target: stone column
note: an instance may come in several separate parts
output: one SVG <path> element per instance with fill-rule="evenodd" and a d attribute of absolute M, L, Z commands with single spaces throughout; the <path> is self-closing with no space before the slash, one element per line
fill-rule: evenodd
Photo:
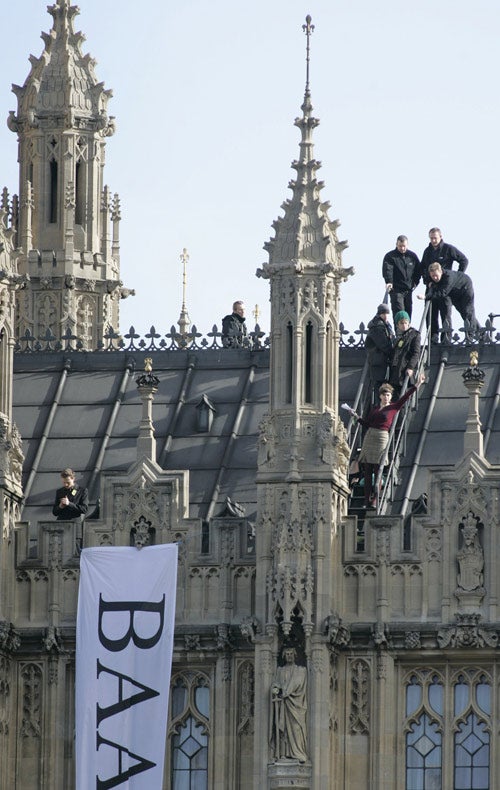
<path fill-rule="evenodd" d="M 485 372 L 478 367 L 478 351 L 472 351 L 470 355 L 470 364 L 463 374 L 464 384 L 469 393 L 469 409 L 466 424 L 466 429 L 464 437 L 464 455 L 474 452 L 483 457 L 483 436 L 481 430 L 481 424 L 479 414 L 479 403 L 480 391 L 484 384 Z"/>
<path fill-rule="evenodd" d="M 154 429 L 152 419 L 152 407 L 154 394 L 158 391 L 159 379 L 152 372 L 152 360 L 148 357 L 145 361 L 145 373 L 139 376 L 136 381 L 142 402 L 142 415 L 139 428 L 139 434 L 137 442 L 137 458 L 138 460 L 144 457 L 156 462 L 156 441 L 154 435 Z"/>

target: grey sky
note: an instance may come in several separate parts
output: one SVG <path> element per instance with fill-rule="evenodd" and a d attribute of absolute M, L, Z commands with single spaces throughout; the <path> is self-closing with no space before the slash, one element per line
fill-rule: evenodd
<path fill-rule="evenodd" d="M 122 208 L 121 239 L 122 280 L 138 294 L 122 303 L 122 331 L 132 323 L 142 334 L 153 324 L 163 334 L 178 320 L 182 297 L 182 270 L 179 257 L 185 246 L 189 253 L 187 305 L 192 322 L 205 334 L 230 309 L 233 298 L 245 299 L 248 314 L 259 303 L 262 328 L 269 330 L 268 282 L 255 278 L 255 270 L 268 258 L 261 245 L 272 235 L 271 222 L 281 213 L 280 204 L 289 196 L 290 162 L 298 156 L 299 131 L 292 125 L 302 102 L 305 78 L 305 38 L 301 27 L 308 12 L 316 28 L 311 40 L 311 88 L 314 111 L 321 123 L 315 134 L 315 156 L 322 161 L 323 199 L 331 201 L 330 219 L 340 218 L 339 238 L 350 241 L 342 261 L 357 272 L 342 289 L 341 319 L 349 330 L 370 319 L 383 295 L 381 260 L 401 232 L 409 237 L 410 247 L 420 256 L 428 242 L 427 230 L 434 225 L 469 257 L 479 319 L 500 311 L 497 243 L 499 164 L 498 152 L 500 47 L 500 7 L 497 0 L 421 0 L 417 3 L 364 0 L 275 0 L 246 3 L 230 0 L 151 0 L 143 5 L 131 0 L 81 0 L 75 26 L 87 36 L 83 49 L 97 59 L 97 75 L 114 94 L 108 109 L 117 118 L 117 133 L 107 143 L 106 183 L 120 195 Z M 0 114 L 17 107 L 10 83 L 23 83 L 29 71 L 28 54 L 40 55 L 44 46 L 38 34 L 52 27 L 45 0 L 20 0 L 10 7 L 10 30 L 1 51 Z M 16 139 L 3 123 L 0 129 L 1 184 L 17 193 Z"/>

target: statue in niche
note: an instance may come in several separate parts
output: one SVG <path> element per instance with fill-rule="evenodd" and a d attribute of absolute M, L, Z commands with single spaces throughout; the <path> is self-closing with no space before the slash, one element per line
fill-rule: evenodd
<path fill-rule="evenodd" d="M 307 674 L 307 668 L 296 664 L 296 650 L 292 647 L 285 647 L 283 651 L 283 665 L 278 667 L 271 689 L 271 700 L 272 704 L 271 719 L 271 747 L 276 760 L 285 759 L 296 760 L 301 763 L 306 762 L 307 758 L 306 750 Z"/>
<path fill-rule="evenodd" d="M 472 591 L 482 587 L 483 583 L 484 555 L 483 549 L 479 541 L 479 536 L 477 524 L 477 520 L 473 513 L 469 512 L 461 528 L 462 536 L 462 547 L 457 554 L 457 558 L 459 567 L 458 580 L 458 587 L 463 590 L 468 591 Z"/>
<path fill-rule="evenodd" d="M 259 424 L 258 455 L 258 464 L 263 465 L 268 463 L 271 467 L 273 465 L 276 452 L 275 447 L 275 441 L 276 437 L 274 431 L 269 415 L 265 415 Z"/>

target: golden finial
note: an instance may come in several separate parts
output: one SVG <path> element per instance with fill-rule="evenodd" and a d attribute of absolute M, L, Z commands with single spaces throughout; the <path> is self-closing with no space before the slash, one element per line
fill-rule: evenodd
<path fill-rule="evenodd" d="M 152 358 L 149 357 L 144 360 L 144 368 L 146 373 L 150 373 L 152 372 L 153 366 L 152 362 L 153 362 Z"/>
<path fill-rule="evenodd" d="M 478 364 L 478 351 L 474 350 L 470 352 L 470 366 L 475 368 Z"/>
<path fill-rule="evenodd" d="M 255 323 L 258 324 L 258 320 L 260 315 L 260 312 L 258 304 L 256 304 L 254 309 L 252 310 L 252 314 L 254 317 Z"/>

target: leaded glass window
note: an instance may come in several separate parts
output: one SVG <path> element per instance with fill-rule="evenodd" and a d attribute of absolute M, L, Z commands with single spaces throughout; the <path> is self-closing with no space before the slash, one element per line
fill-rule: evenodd
<path fill-rule="evenodd" d="M 454 671 L 448 668 L 440 672 L 429 669 L 414 670 L 407 675 L 405 685 L 405 790 L 494 790 L 490 778 L 490 742 L 492 707 L 492 682 L 489 674 L 477 668 Z M 444 755 L 450 755 L 445 761 Z"/>
<path fill-rule="evenodd" d="M 442 776 L 442 739 L 441 718 L 443 710 L 443 688 L 441 680 L 438 675 L 432 675 L 424 680 L 414 675 L 407 686 L 406 691 L 406 713 L 409 718 L 406 739 L 406 790 L 441 790 Z"/>
<path fill-rule="evenodd" d="M 454 784 L 455 790 L 490 790 L 489 778 L 490 753 L 489 714 L 491 710 L 491 686 L 483 675 L 476 677 L 472 683 L 465 673 L 458 676 L 457 681 L 454 686 L 454 707 L 455 729 L 454 738 Z"/>
<path fill-rule="evenodd" d="M 209 742 L 210 700 L 208 679 L 200 673 L 184 673 L 173 678 L 170 701 L 171 715 L 170 735 L 171 739 L 171 790 L 208 790 L 209 768 L 208 764 Z"/>

